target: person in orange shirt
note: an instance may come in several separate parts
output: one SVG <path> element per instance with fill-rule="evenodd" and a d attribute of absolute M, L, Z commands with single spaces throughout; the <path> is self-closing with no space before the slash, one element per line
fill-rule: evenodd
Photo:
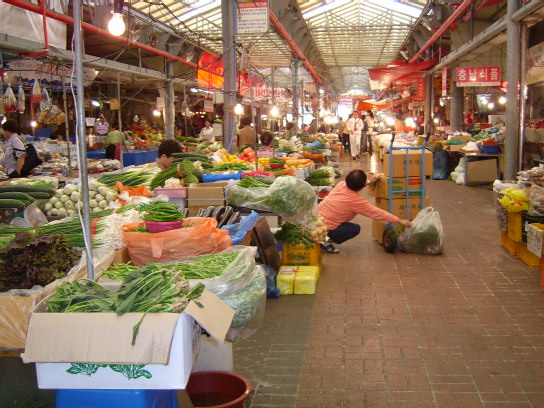
<path fill-rule="evenodd" d="M 334 247 L 333 243 L 340 244 L 358 235 L 361 228 L 359 224 L 350 222 L 355 216 L 359 214 L 381 221 L 386 222 L 399 223 L 406 227 L 412 226 L 409 220 L 402 219 L 369 203 L 360 193 L 367 183 L 367 177 L 363 170 L 357 169 L 349 172 L 344 181 L 337 184 L 318 206 L 318 214 L 323 218 L 328 231 L 327 237 L 332 241 L 321 245 L 322 250 L 328 253 L 339 253 L 339 250 Z"/>

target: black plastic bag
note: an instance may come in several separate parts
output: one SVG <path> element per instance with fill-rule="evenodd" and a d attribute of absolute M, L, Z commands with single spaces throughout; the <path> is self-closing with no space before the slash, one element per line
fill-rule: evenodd
<path fill-rule="evenodd" d="M 432 178 L 434 179 L 443 180 L 448 178 L 450 173 L 449 162 L 449 156 L 447 152 L 443 150 L 434 152 L 433 161 L 433 174 Z"/>

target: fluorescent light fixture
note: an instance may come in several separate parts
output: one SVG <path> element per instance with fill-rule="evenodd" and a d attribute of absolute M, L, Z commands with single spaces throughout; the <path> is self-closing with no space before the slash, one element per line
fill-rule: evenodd
<path fill-rule="evenodd" d="M 91 104 L 96 107 L 100 107 L 100 105 L 101 105 L 99 101 L 93 100 L 91 100 Z"/>

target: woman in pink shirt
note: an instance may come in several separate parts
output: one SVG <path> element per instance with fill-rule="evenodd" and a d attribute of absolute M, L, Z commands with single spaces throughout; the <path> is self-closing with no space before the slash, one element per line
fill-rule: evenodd
<path fill-rule="evenodd" d="M 411 226 L 411 222 L 398 217 L 369 203 L 359 192 L 366 186 L 367 177 L 363 170 L 356 169 L 351 171 L 342 182 L 338 183 L 335 187 L 318 206 L 318 214 L 324 218 L 324 222 L 328 230 L 328 238 L 337 245 L 357 236 L 360 232 L 360 225 L 355 223 L 349 222 L 358 214 L 360 214 L 381 221 L 386 222 L 399 223 L 406 227 Z M 340 253 L 331 243 L 322 244 L 322 249 L 329 253 Z"/>

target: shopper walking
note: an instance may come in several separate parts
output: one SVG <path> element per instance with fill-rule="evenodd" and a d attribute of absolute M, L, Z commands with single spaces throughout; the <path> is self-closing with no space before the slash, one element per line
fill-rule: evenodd
<path fill-rule="evenodd" d="M 356 111 L 354 111 L 351 118 L 347 121 L 350 139 L 350 146 L 352 158 L 354 161 L 360 157 L 361 138 L 361 134 L 364 126 L 364 122 L 359 118 L 359 113 Z"/>
<path fill-rule="evenodd" d="M 249 145 L 255 145 L 257 142 L 257 135 L 255 129 L 251 125 L 251 118 L 245 117 L 247 118 L 243 118 L 241 122 L 242 126 L 238 134 L 238 147 Z"/>
<path fill-rule="evenodd" d="M 380 221 L 398 223 L 406 227 L 411 226 L 411 222 L 398 217 L 369 203 L 360 193 L 367 183 L 367 177 L 363 170 L 357 169 L 349 172 L 344 181 L 337 184 L 334 188 L 323 200 L 318 206 L 318 214 L 323 218 L 328 231 L 327 235 L 332 242 L 339 244 L 353 238 L 359 234 L 361 229 L 360 225 L 355 223 L 350 222 L 356 215 L 360 214 Z M 321 246 L 324 251 L 328 253 L 339 253 L 332 243 L 326 243 Z"/>
<path fill-rule="evenodd" d="M 374 116 L 371 110 L 368 110 L 364 119 L 365 127 L 363 134 L 362 132 L 361 147 L 361 152 L 367 152 L 371 155 L 373 151 L 372 140 L 372 136 L 374 124 Z"/>
<path fill-rule="evenodd" d="M 346 153 L 350 151 L 349 134 L 348 124 L 348 120 L 342 120 L 339 127 L 339 134 L 340 140 L 342 143 L 343 148 Z"/>

